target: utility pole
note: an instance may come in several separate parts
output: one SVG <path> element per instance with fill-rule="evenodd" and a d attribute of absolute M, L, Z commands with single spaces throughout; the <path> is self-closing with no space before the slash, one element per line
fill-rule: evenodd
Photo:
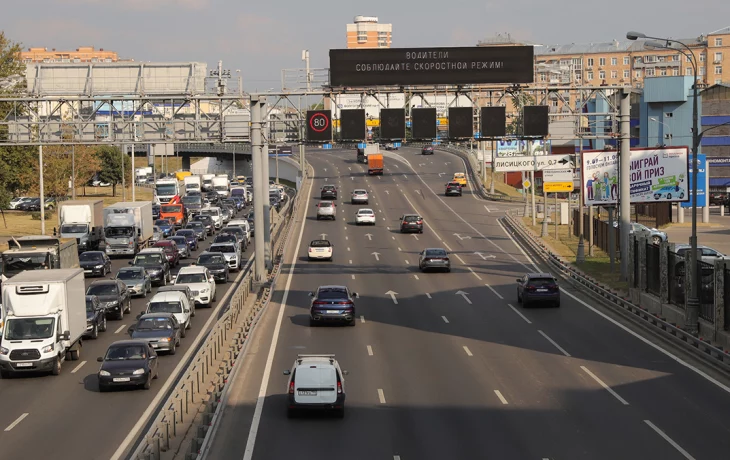
<path fill-rule="evenodd" d="M 76 198 L 76 185 L 75 178 L 76 180 L 75 173 L 75 144 L 73 144 L 72 147 L 72 199 L 75 200 Z"/>
<path fill-rule="evenodd" d="M 620 91 L 619 121 L 620 119 L 620 148 L 619 155 L 620 167 L 619 172 L 620 190 L 619 194 L 620 206 L 620 221 L 619 225 L 620 231 L 620 245 L 621 251 L 624 255 L 621 259 L 621 280 L 628 280 L 629 266 L 629 258 L 626 256 L 630 242 L 630 232 L 631 228 L 630 217 L 631 202 L 630 187 L 630 157 L 631 153 L 630 144 L 630 99 L 631 89 L 625 88 Z"/>
<path fill-rule="evenodd" d="M 272 264 L 270 243 L 271 239 L 270 216 L 270 206 L 268 198 L 268 149 L 265 137 L 265 118 L 267 113 L 266 96 L 251 95 L 251 133 L 253 172 L 254 205 L 255 251 L 255 278 L 257 282 L 264 282 L 268 271 Z"/>
<path fill-rule="evenodd" d="M 41 228 L 41 234 L 44 235 L 46 234 L 45 223 L 45 207 L 44 184 L 44 179 L 43 150 L 43 146 L 39 144 L 39 171 L 40 177 L 39 184 L 40 206 Z"/>
<path fill-rule="evenodd" d="M 125 169 L 124 167 L 125 159 L 125 154 L 126 144 L 122 144 L 121 155 L 121 167 L 122 189 L 122 201 L 126 201 Z"/>
<path fill-rule="evenodd" d="M 134 166 L 135 154 L 135 146 L 134 142 L 131 146 L 131 162 L 132 166 L 131 169 L 132 197 L 132 202 L 136 202 L 136 171 Z"/>

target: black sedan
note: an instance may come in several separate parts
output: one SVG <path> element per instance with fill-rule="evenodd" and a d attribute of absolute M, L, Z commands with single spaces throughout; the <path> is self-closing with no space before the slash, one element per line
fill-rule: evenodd
<path fill-rule="evenodd" d="M 85 276 L 104 276 L 111 272 L 112 268 L 112 263 L 110 258 L 102 251 L 87 251 L 79 254 L 79 260 L 80 266 L 84 271 Z"/>
<path fill-rule="evenodd" d="M 17 205 L 16 209 L 22 211 L 40 211 L 40 198 L 32 198 L 32 199 L 22 202 L 18 205 Z"/>
<path fill-rule="evenodd" d="M 146 269 L 150 276 L 151 282 L 159 286 L 165 285 L 171 280 L 170 265 L 165 256 L 161 253 L 139 253 L 129 264 L 135 267 L 141 267 Z"/>
<path fill-rule="evenodd" d="M 119 320 L 123 319 L 125 313 L 131 313 L 131 299 L 129 291 L 124 283 L 120 280 L 99 280 L 92 283 L 87 289 L 86 295 L 94 295 L 98 297 L 105 310 L 107 316 L 113 315 Z"/>
<path fill-rule="evenodd" d="M 107 322 L 105 312 L 105 308 L 101 304 L 97 296 L 93 295 L 87 295 L 85 300 L 86 304 L 86 311 L 87 323 L 86 332 L 84 333 L 84 337 L 94 339 L 98 338 L 98 334 L 107 330 Z"/>
<path fill-rule="evenodd" d="M 326 285 L 328 286 L 321 286 L 314 292 L 310 292 L 308 296 L 312 297 L 312 302 L 310 308 L 310 326 L 314 326 L 321 322 L 344 322 L 353 327 L 356 323 L 356 316 L 354 299 L 358 297 L 358 293 L 351 293 L 346 286 Z"/>
<path fill-rule="evenodd" d="M 534 303 L 550 303 L 557 307 L 560 307 L 560 289 L 556 280 L 550 273 L 531 273 L 517 279 L 517 301 L 522 304 L 525 308 Z"/>
<path fill-rule="evenodd" d="M 434 149 L 433 145 L 427 145 L 422 148 L 422 155 L 433 155 L 434 153 Z"/>
<path fill-rule="evenodd" d="M 210 215 L 199 214 L 192 217 L 191 221 L 197 221 L 202 223 L 206 229 L 209 235 L 213 235 L 215 231 L 215 223 Z"/>
<path fill-rule="evenodd" d="M 149 313 L 139 317 L 138 322 L 128 328 L 128 333 L 132 339 L 138 339 L 146 341 L 157 351 L 165 351 L 172 355 L 176 354 L 176 349 L 180 345 L 181 335 L 181 327 L 173 313 Z"/>
<path fill-rule="evenodd" d="M 148 342 L 140 340 L 125 340 L 111 343 L 104 357 L 99 357 L 96 361 L 102 363 L 98 373 L 99 392 L 105 392 L 114 387 L 133 386 L 140 386 L 146 389 L 150 389 L 152 379 L 158 378 L 158 355 Z"/>
<path fill-rule="evenodd" d="M 450 260 L 447 251 L 441 248 L 428 248 L 419 253 L 419 269 L 424 272 L 429 269 L 436 270 L 443 270 L 447 272 L 451 272 L 450 265 Z"/>
<path fill-rule="evenodd" d="M 184 237 L 188 245 L 190 252 L 198 250 L 198 236 L 197 232 L 193 229 L 186 228 L 177 231 L 176 234 L 177 237 Z"/>
<path fill-rule="evenodd" d="M 229 267 L 223 254 L 219 253 L 213 253 L 203 252 L 198 258 L 194 265 L 206 267 L 213 276 L 216 282 L 220 282 L 227 283 L 229 276 Z"/>
<path fill-rule="evenodd" d="M 200 221 L 189 221 L 187 225 L 185 226 L 183 230 L 190 230 L 194 231 L 197 237 L 198 241 L 204 241 L 207 236 L 207 230 L 204 224 Z"/>

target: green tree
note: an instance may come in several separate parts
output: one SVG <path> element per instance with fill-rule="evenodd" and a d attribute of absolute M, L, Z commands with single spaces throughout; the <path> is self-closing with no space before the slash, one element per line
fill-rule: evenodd
<path fill-rule="evenodd" d="M 535 99 L 532 95 L 519 91 L 521 92 L 511 92 L 510 95 L 512 105 L 515 115 L 513 115 L 511 120 L 506 127 L 506 134 L 511 135 L 519 136 L 522 134 L 523 114 L 523 107 L 527 105 L 535 105 Z"/>
<path fill-rule="evenodd" d="M 116 196 L 116 188 L 117 184 L 121 184 L 123 179 L 123 171 L 129 172 L 132 165 L 131 158 L 127 155 L 123 155 L 120 149 L 115 146 L 101 146 L 97 148 L 97 157 L 100 163 L 100 167 L 98 175 L 99 180 L 103 182 L 111 183 L 113 187 L 113 195 Z"/>

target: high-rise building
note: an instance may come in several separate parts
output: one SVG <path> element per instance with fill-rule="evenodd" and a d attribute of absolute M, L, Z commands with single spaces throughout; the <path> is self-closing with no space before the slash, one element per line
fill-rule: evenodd
<path fill-rule="evenodd" d="M 49 51 L 47 48 L 39 48 L 41 47 L 30 48 L 26 51 L 20 51 L 20 60 L 25 63 L 74 63 L 103 62 L 118 62 L 119 60 L 117 52 L 111 51 L 106 51 L 102 48 L 97 50 L 93 47 L 78 47 L 75 51 L 56 50 L 55 47 Z"/>
<path fill-rule="evenodd" d="M 392 24 L 380 24 L 377 17 L 363 16 L 355 16 L 353 24 L 347 24 L 347 49 L 366 48 L 390 48 L 392 43 Z"/>

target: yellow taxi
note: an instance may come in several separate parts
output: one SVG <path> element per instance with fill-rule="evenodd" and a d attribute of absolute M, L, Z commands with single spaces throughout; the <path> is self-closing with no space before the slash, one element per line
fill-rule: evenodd
<path fill-rule="evenodd" d="M 466 187 L 467 185 L 467 181 L 466 174 L 464 173 L 455 173 L 453 176 L 452 182 L 454 182 L 459 183 L 462 187 Z"/>

